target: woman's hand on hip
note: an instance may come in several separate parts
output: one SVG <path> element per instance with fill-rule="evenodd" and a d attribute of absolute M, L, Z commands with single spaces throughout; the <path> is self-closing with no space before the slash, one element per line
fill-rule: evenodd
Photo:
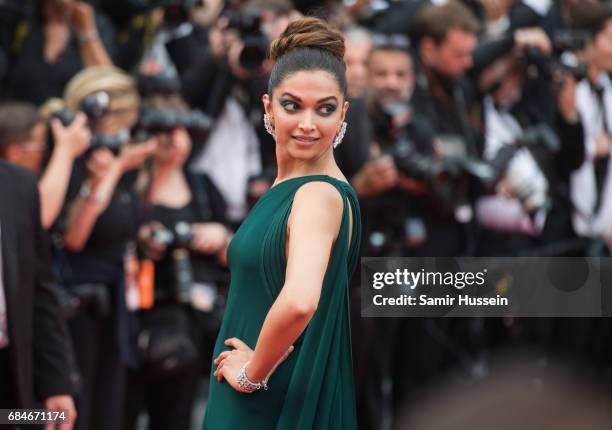
<path fill-rule="evenodd" d="M 217 367 L 214 373 L 214 375 L 220 383 L 224 378 L 234 390 L 241 392 L 245 392 L 238 386 L 237 377 L 240 370 L 246 363 L 250 361 L 254 351 L 250 348 L 244 342 L 237 338 L 229 338 L 223 343 L 227 346 L 234 348 L 234 349 L 222 352 L 215 358 L 214 363 Z M 280 364 L 285 361 L 294 348 L 292 345 L 271 370 L 268 374 L 267 378 L 269 378 Z M 247 378 L 248 376 L 248 367 L 247 369 Z M 251 381 L 254 382 L 262 382 L 260 381 Z"/>

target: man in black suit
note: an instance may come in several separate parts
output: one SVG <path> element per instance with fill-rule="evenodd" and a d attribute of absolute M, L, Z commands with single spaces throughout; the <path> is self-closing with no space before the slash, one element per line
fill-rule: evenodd
<path fill-rule="evenodd" d="M 68 333 L 65 325 L 60 316 L 57 299 L 49 282 L 50 277 L 49 262 L 45 238 L 40 221 L 39 197 L 36 178 L 29 172 L 0 160 L 0 409 L 33 408 L 39 400 L 47 410 L 64 410 L 69 417 L 68 421 L 58 427 L 63 430 L 71 430 L 76 414 L 71 394 L 73 390 L 69 374 Z"/>

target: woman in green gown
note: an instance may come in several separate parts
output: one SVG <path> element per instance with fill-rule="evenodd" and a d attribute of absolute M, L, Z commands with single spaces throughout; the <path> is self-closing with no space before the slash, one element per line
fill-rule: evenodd
<path fill-rule="evenodd" d="M 268 93 L 263 96 L 266 129 L 275 137 L 278 175 L 271 189 L 262 196 L 234 236 L 228 251 L 231 280 L 225 315 L 215 347 L 207 409 L 203 426 L 204 430 L 285 430 L 328 429 L 349 430 L 357 428 L 353 384 L 349 316 L 348 281 L 357 263 L 361 230 L 358 203 L 354 192 L 335 163 L 333 149 L 342 139 L 346 126 L 344 119 L 347 111 L 343 37 L 339 32 L 317 18 L 304 18 L 290 24 L 285 31 L 271 46 L 270 55 L 276 62 L 270 78 Z"/>

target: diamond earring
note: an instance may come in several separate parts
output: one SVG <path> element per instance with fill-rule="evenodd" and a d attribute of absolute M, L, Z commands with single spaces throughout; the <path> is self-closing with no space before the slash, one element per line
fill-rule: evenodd
<path fill-rule="evenodd" d="M 270 120 L 270 116 L 268 114 L 264 114 L 264 126 L 267 132 L 275 139 L 276 137 L 275 132 Z"/>
<path fill-rule="evenodd" d="M 340 130 L 336 136 L 335 137 L 333 143 L 333 148 L 335 149 L 342 141 L 346 132 L 347 127 L 347 123 L 343 121 L 343 123 Z"/>

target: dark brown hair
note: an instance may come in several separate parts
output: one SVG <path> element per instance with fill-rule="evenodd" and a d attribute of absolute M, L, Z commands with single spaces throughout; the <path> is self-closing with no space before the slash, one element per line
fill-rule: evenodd
<path fill-rule="evenodd" d="M 428 5 L 424 6 L 420 11 L 416 21 L 417 34 L 419 39 L 426 37 L 430 37 L 438 44 L 444 41 L 449 31 L 454 30 L 459 30 L 476 34 L 480 29 L 480 25 L 477 19 L 470 10 L 464 5 L 454 0 L 452 0 L 442 6 Z"/>
<path fill-rule="evenodd" d="M 586 3 L 578 8 L 573 15 L 572 20 L 572 29 L 586 31 L 591 38 L 595 38 L 600 32 L 604 31 L 608 23 L 612 18 L 612 8 L 609 4 L 593 3 Z"/>
<path fill-rule="evenodd" d="M 343 94 L 347 92 L 346 69 L 343 59 L 345 48 L 343 35 L 337 30 L 318 18 L 308 17 L 290 23 L 281 36 L 272 42 L 269 53 L 270 58 L 276 62 L 271 73 L 267 92 L 272 95 L 272 90 L 280 84 L 286 77 L 297 72 L 309 70 L 313 71 L 320 70 L 327 71 L 335 77 Z"/>
<path fill-rule="evenodd" d="M 24 142 L 30 139 L 32 130 L 43 119 L 35 106 L 29 103 L 21 102 L 5 102 L 0 105 L 0 155 L 3 154 L 7 146 L 12 143 L 19 143 Z"/>

